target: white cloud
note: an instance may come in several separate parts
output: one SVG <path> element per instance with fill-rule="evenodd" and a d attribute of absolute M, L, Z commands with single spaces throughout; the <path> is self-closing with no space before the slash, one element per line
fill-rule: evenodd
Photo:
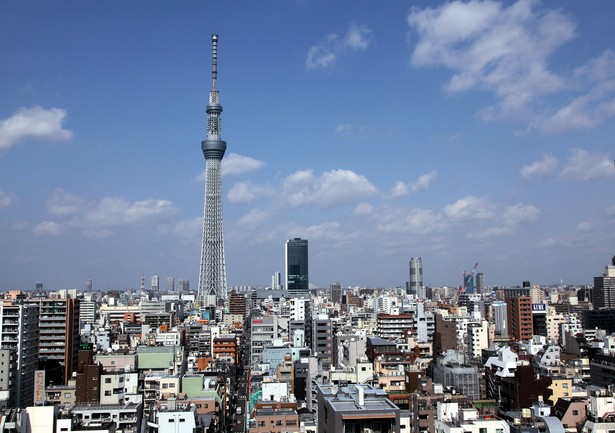
<path fill-rule="evenodd" d="M 507 206 L 504 210 L 502 214 L 502 218 L 504 222 L 507 226 L 513 226 L 526 221 L 534 221 L 537 219 L 540 212 L 538 208 L 533 205 L 527 205 L 522 203 L 518 203 L 511 206 Z"/>
<path fill-rule="evenodd" d="M 293 207 L 310 205 L 314 204 L 324 208 L 328 208 L 340 205 L 349 204 L 376 193 L 376 189 L 365 177 L 350 170 L 337 169 L 324 173 L 320 176 L 315 176 L 312 170 L 303 170 L 290 175 L 284 180 L 283 195 Z"/>
<path fill-rule="evenodd" d="M 533 205 L 529 205 L 520 203 L 511 206 L 499 207 L 498 211 L 493 213 L 494 219 L 501 221 L 502 225 L 489 227 L 481 230 L 475 230 L 468 233 L 469 238 L 481 241 L 486 241 L 508 235 L 514 232 L 520 223 L 530 221 L 534 221 L 538 218 L 539 210 Z"/>
<path fill-rule="evenodd" d="M 389 193 L 389 198 L 397 198 L 405 196 L 409 194 L 409 189 L 410 191 L 409 185 L 401 181 L 397 181 L 391 190 L 390 195 Z"/>
<path fill-rule="evenodd" d="M 589 232 L 593 229 L 594 225 L 593 223 L 589 222 L 580 222 L 582 223 L 578 223 L 576 227 L 576 232 L 579 233 L 585 233 Z"/>
<path fill-rule="evenodd" d="M 221 167 L 222 176 L 241 174 L 258 170 L 266 164 L 264 162 L 253 158 L 235 153 L 231 153 L 222 160 Z M 205 183 L 206 171 L 204 170 L 193 179 L 197 183 Z"/>
<path fill-rule="evenodd" d="M 171 218 L 177 211 L 173 203 L 167 200 L 143 200 L 131 202 L 118 197 L 106 197 L 96 202 L 92 202 L 75 195 L 68 193 L 61 189 L 56 189 L 47 203 L 48 212 L 55 217 L 66 217 L 65 221 L 53 222 L 45 221 L 34 228 L 35 234 L 60 234 L 71 227 L 81 229 L 84 236 L 92 238 L 109 237 L 112 233 L 111 229 L 117 227 L 149 225 L 147 224 L 160 225 L 169 222 Z"/>
<path fill-rule="evenodd" d="M 53 193 L 51 198 L 48 200 L 47 207 L 49 214 L 56 216 L 65 216 L 78 213 L 83 210 L 86 205 L 85 200 L 80 197 L 67 193 L 61 189 L 56 189 Z"/>
<path fill-rule="evenodd" d="M 444 66 L 456 72 L 445 87 L 450 92 L 459 92 L 477 88 L 492 90 L 498 100 L 497 106 L 483 110 L 484 120 L 490 120 L 502 117 L 514 117 L 527 118 L 533 101 L 539 96 L 562 89 L 565 84 L 563 79 L 548 69 L 547 60 L 557 47 L 573 39 L 575 31 L 573 22 L 559 11 L 540 8 L 539 3 L 531 0 L 520 0 L 510 5 L 488 0 L 483 1 L 475 0 L 467 2 L 455 1 L 434 8 L 412 8 L 407 21 L 419 36 L 411 58 L 412 64 L 417 67 Z"/>
<path fill-rule="evenodd" d="M 402 197 L 407 195 L 411 192 L 418 192 L 427 189 L 430 185 L 433 180 L 437 178 L 437 172 L 433 171 L 422 175 L 414 182 L 408 184 L 401 181 L 397 181 L 389 194 L 389 198 L 395 198 Z"/>
<path fill-rule="evenodd" d="M 33 233 L 38 236 L 51 235 L 55 236 L 60 234 L 64 231 L 64 227 L 62 225 L 52 221 L 44 221 L 36 226 L 33 230 Z"/>
<path fill-rule="evenodd" d="M 387 209 L 381 213 L 377 227 L 378 232 L 391 233 L 422 234 L 427 234 L 439 231 L 444 227 L 442 217 L 430 210 L 424 209 L 413 209 L 409 210 L 403 209 Z"/>
<path fill-rule="evenodd" d="M 178 221 L 175 225 L 172 230 L 173 235 L 180 239 L 181 241 L 192 244 L 194 241 L 194 239 L 198 239 L 202 236 L 203 218 L 201 217 L 191 219 L 183 220 Z"/>
<path fill-rule="evenodd" d="M 467 196 L 458 200 L 454 203 L 445 207 L 444 211 L 447 216 L 452 219 L 483 219 L 492 218 L 494 215 L 493 205 L 489 204 L 486 200 L 475 196 Z"/>
<path fill-rule="evenodd" d="M 91 209 L 86 210 L 83 214 L 76 217 L 72 220 L 73 225 L 82 226 L 88 228 L 111 227 L 126 226 L 153 223 L 167 222 L 170 216 L 176 213 L 176 209 L 170 201 L 166 200 L 143 200 L 132 202 L 126 200 L 118 197 L 107 197 L 102 199 Z"/>
<path fill-rule="evenodd" d="M 354 215 L 361 216 L 369 215 L 374 212 L 374 208 L 371 204 L 364 202 L 360 202 L 355 208 L 353 212 Z"/>
<path fill-rule="evenodd" d="M 501 237 L 510 234 L 513 228 L 505 226 L 501 227 L 491 227 L 486 229 L 482 231 L 473 231 L 468 234 L 468 238 L 474 239 L 476 240 L 485 241 Z"/>
<path fill-rule="evenodd" d="M 343 235 L 339 232 L 340 224 L 336 222 L 324 222 L 324 223 L 312 225 L 305 227 L 293 227 L 287 231 L 287 238 L 293 238 L 299 236 L 306 239 L 312 240 L 339 240 L 343 238 Z"/>
<path fill-rule="evenodd" d="M 256 227 L 266 222 L 269 217 L 268 213 L 257 208 L 252 209 L 246 214 L 239 219 L 238 224 L 242 226 Z"/>
<path fill-rule="evenodd" d="M 8 118 L 4 120 L 0 121 L 0 151 L 9 149 L 19 142 L 25 139 L 30 138 L 44 139 L 54 141 L 61 141 L 70 139 L 74 133 L 62 127 L 66 116 L 65 110 L 58 108 L 52 108 L 48 109 L 38 106 L 34 106 L 29 108 L 21 108 Z"/>
<path fill-rule="evenodd" d="M 438 175 L 436 171 L 431 172 L 427 173 L 420 176 L 417 181 L 412 184 L 410 188 L 412 192 L 416 192 L 427 189 L 430 185 L 432 181 L 436 179 Z"/>
<path fill-rule="evenodd" d="M 372 30 L 368 27 L 351 23 L 345 35 L 340 36 L 339 34 L 335 33 L 328 34 L 320 43 L 309 48 L 306 60 L 306 66 L 308 70 L 324 70 L 332 67 L 337 60 L 338 56 L 349 50 L 365 50 L 369 45 L 371 41 Z"/>
<path fill-rule="evenodd" d="M 558 110 L 545 122 L 544 129 L 554 131 L 562 131 L 575 128 L 593 128 L 603 123 L 606 119 L 615 115 L 615 53 L 611 50 L 606 50 L 599 57 L 576 69 L 573 76 L 574 83 L 581 88 L 582 94 L 576 97 L 566 105 Z"/>
<path fill-rule="evenodd" d="M 1 187 L 0 189 L 0 209 L 4 209 L 7 208 L 12 205 L 15 199 L 15 197 L 12 193 L 4 191 Z"/>
<path fill-rule="evenodd" d="M 557 159 L 551 155 L 543 155 L 542 160 L 535 161 L 528 165 L 521 167 L 520 174 L 523 179 L 529 179 L 553 173 L 558 163 Z"/>
<path fill-rule="evenodd" d="M 230 153 L 227 157 L 223 158 L 221 165 L 222 171 L 222 175 L 224 176 L 249 172 L 258 170 L 266 164 L 264 162 L 253 158 L 235 153 Z"/>
<path fill-rule="evenodd" d="M 337 133 L 348 132 L 353 130 L 353 126 L 349 124 L 338 124 L 337 126 L 336 124 L 335 132 Z"/>
<path fill-rule="evenodd" d="M 577 148 L 571 150 L 572 155 L 569 159 L 567 166 L 563 169 L 560 175 L 565 178 L 569 178 L 575 180 L 586 181 L 592 179 L 610 177 L 615 176 L 615 167 L 613 159 L 604 155 L 591 154 L 582 149 Z"/>
<path fill-rule="evenodd" d="M 227 195 L 229 202 L 235 204 L 244 204 L 249 203 L 262 196 L 268 195 L 270 192 L 270 188 L 256 185 L 250 182 L 237 182 L 232 187 Z"/>
<path fill-rule="evenodd" d="M 358 25 L 352 22 L 344 38 L 343 44 L 344 46 L 352 49 L 363 50 L 367 48 L 371 40 L 371 36 L 372 30 L 366 26 Z"/>

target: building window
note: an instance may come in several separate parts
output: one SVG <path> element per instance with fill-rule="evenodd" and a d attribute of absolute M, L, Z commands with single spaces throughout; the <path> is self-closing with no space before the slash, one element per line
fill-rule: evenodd
<path fill-rule="evenodd" d="M 578 410 L 573 410 L 572 413 L 573 416 L 578 416 L 579 412 Z"/>
<path fill-rule="evenodd" d="M 105 378 L 105 383 L 109 384 L 110 382 L 111 384 L 111 378 Z"/>

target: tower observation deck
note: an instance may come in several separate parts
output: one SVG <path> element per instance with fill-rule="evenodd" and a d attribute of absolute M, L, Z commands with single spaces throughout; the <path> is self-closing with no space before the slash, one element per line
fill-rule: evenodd
<path fill-rule="evenodd" d="M 209 101 L 206 108 L 207 118 L 207 138 L 201 142 L 201 148 L 206 161 L 205 192 L 201 257 L 197 304 L 200 308 L 215 305 L 219 299 L 225 299 L 227 295 L 224 247 L 222 203 L 221 164 L 226 148 L 226 142 L 221 139 L 221 118 L 222 108 L 218 91 L 216 87 L 217 75 L 217 51 L 218 37 L 215 33 L 212 37 L 212 88 L 209 94 Z"/>

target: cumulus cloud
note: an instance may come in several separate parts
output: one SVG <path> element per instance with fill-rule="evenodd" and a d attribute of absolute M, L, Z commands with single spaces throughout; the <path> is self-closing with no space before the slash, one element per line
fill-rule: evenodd
<path fill-rule="evenodd" d="M 581 222 L 577 224 L 576 228 L 576 232 L 579 233 L 585 233 L 589 232 L 593 229 L 594 225 L 592 222 Z"/>
<path fill-rule="evenodd" d="M 355 215 L 359 216 L 363 216 L 372 214 L 374 210 L 374 208 L 371 204 L 364 202 L 360 202 L 355 208 L 353 212 Z"/>
<path fill-rule="evenodd" d="M 61 234 L 64 230 L 64 228 L 61 224 L 51 221 L 45 221 L 34 227 L 33 232 L 35 235 L 40 236 L 50 235 L 53 236 Z"/>
<path fill-rule="evenodd" d="M 237 182 L 232 187 L 227 195 L 229 202 L 235 204 L 244 204 L 249 203 L 260 197 L 270 194 L 270 189 L 266 187 L 256 185 L 250 182 Z"/>
<path fill-rule="evenodd" d="M 234 175 L 241 174 L 258 170 L 266 164 L 264 162 L 253 158 L 235 153 L 232 153 L 224 157 L 221 163 L 221 172 L 222 176 Z M 194 182 L 201 183 L 205 182 L 206 174 L 204 169 L 199 175 L 194 178 Z"/>
<path fill-rule="evenodd" d="M 9 192 L 4 191 L 1 187 L 0 189 L 0 209 L 4 209 L 10 207 L 14 202 L 15 198 L 13 194 Z"/>
<path fill-rule="evenodd" d="M 294 207 L 310 205 L 316 205 L 324 208 L 328 208 L 351 203 L 376 193 L 376 189 L 367 178 L 350 170 L 339 169 L 326 172 L 319 176 L 314 175 L 313 170 L 304 170 L 293 173 L 284 180 L 283 187 L 283 194 L 287 201 Z"/>
<path fill-rule="evenodd" d="M 577 96 L 564 106 L 560 108 L 545 121 L 544 129 L 554 131 L 562 131 L 570 129 L 584 129 L 596 127 L 602 123 L 608 118 L 615 115 L 615 53 L 611 50 L 606 50 L 600 56 L 575 70 L 572 77 L 582 94 Z"/>
<path fill-rule="evenodd" d="M 507 206 L 502 213 L 502 218 L 504 222 L 507 226 L 511 226 L 516 225 L 522 222 L 529 221 L 534 221 L 537 219 L 540 212 L 538 208 L 534 205 L 521 203 L 516 204 L 511 206 Z"/>
<path fill-rule="evenodd" d="M 575 24 L 560 11 L 540 8 L 539 3 L 531 0 L 522 0 L 509 4 L 488 0 L 474 0 L 469 2 L 453 1 L 438 7 L 420 9 L 413 6 L 408 17 L 408 22 L 418 35 L 418 40 L 411 57 L 411 62 L 415 67 L 445 66 L 455 73 L 446 85 L 446 90 L 451 93 L 465 91 L 475 88 L 489 89 L 499 98 L 497 105 L 483 110 L 483 119 L 488 120 L 504 117 L 525 117 L 537 97 L 562 89 L 566 80 L 548 69 L 548 59 L 558 47 L 571 40 L 575 34 Z"/>
<path fill-rule="evenodd" d="M 370 45 L 372 34 L 372 30 L 367 26 L 351 23 L 346 33 L 342 35 L 335 33 L 328 34 L 320 43 L 309 48 L 306 60 L 306 66 L 308 70 L 324 70 L 332 67 L 340 55 L 348 51 L 365 50 Z"/>
<path fill-rule="evenodd" d="M 287 238 L 291 238 L 301 236 L 302 238 L 318 240 L 338 240 L 344 237 L 340 231 L 340 224 L 336 222 L 324 222 L 324 223 L 312 225 L 305 227 L 293 227 L 287 231 Z"/>
<path fill-rule="evenodd" d="M 52 108 L 48 109 L 38 106 L 34 106 L 29 108 L 21 108 L 8 118 L 0 121 L 0 151 L 8 150 L 20 141 L 30 138 L 42 139 L 53 141 L 63 141 L 72 138 L 73 133 L 63 127 L 66 116 L 65 110 L 58 108 Z"/>
<path fill-rule="evenodd" d="M 266 221 L 269 215 L 266 211 L 256 208 L 250 210 L 247 214 L 244 215 L 239 219 L 238 224 L 242 226 L 256 227 L 262 224 Z"/>
<path fill-rule="evenodd" d="M 377 228 L 378 232 L 391 233 L 420 234 L 427 234 L 439 231 L 445 226 L 442 216 L 430 210 L 424 209 L 413 209 L 409 210 L 401 209 L 390 209 L 383 212 L 380 216 Z"/>
<path fill-rule="evenodd" d="M 530 179 L 553 173 L 557 166 L 558 162 L 556 158 L 551 155 L 543 155 L 542 160 L 535 161 L 528 165 L 521 167 L 520 174 L 523 179 Z"/>
<path fill-rule="evenodd" d="M 188 243 L 193 243 L 194 239 L 198 239 L 202 235 L 203 219 L 201 216 L 196 218 L 183 220 L 178 221 L 172 229 L 173 235 L 178 238 L 182 241 Z"/>
<path fill-rule="evenodd" d="M 257 170 L 264 166 L 264 162 L 253 158 L 235 153 L 231 153 L 223 159 L 221 165 L 223 177 L 224 176 L 249 172 Z"/>
<path fill-rule="evenodd" d="M 494 216 L 494 208 L 486 199 L 473 196 L 467 196 L 458 200 L 454 203 L 445 207 L 444 212 L 450 219 L 486 219 Z"/>
<path fill-rule="evenodd" d="M 177 212 L 171 201 L 153 199 L 130 202 L 122 198 L 116 197 L 105 197 L 98 202 L 94 207 L 86 210 L 80 215 L 75 217 L 71 222 L 75 225 L 89 228 L 96 227 L 111 227 L 128 226 L 140 224 L 159 223 L 168 221 L 169 217 Z"/>
<path fill-rule="evenodd" d="M 82 211 L 87 202 L 80 197 L 68 193 L 61 189 L 56 189 L 47 203 L 47 209 L 50 214 L 54 216 L 64 216 L 74 214 Z"/>
<path fill-rule="evenodd" d="M 474 230 L 468 233 L 469 238 L 481 241 L 485 241 L 508 235 L 514 232 L 519 224 L 526 222 L 531 222 L 536 221 L 540 212 L 538 208 L 530 204 L 518 203 L 511 206 L 497 206 L 498 209 L 493 213 L 493 219 L 500 224 L 480 230 Z"/>
<path fill-rule="evenodd" d="M 585 181 L 598 178 L 603 178 L 615 176 L 615 167 L 613 159 L 605 155 L 591 154 L 585 150 L 577 148 L 571 150 L 571 155 L 566 166 L 560 173 L 562 177 L 576 180 Z"/>
<path fill-rule="evenodd" d="M 58 221 L 46 221 L 36 226 L 34 230 L 34 234 L 60 234 L 72 228 L 80 229 L 85 236 L 92 238 L 98 238 L 110 236 L 113 228 L 129 226 L 154 225 L 161 225 L 169 222 L 171 218 L 177 211 L 173 203 L 167 200 L 141 200 L 132 202 L 118 197 L 106 197 L 96 202 L 89 201 L 75 195 L 68 193 L 61 189 L 56 189 L 47 203 L 48 212 L 53 216 L 66 219 Z"/>
<path fill-rule="evenodd" d="M 433 180 L 437 178 L 437 171 L 433 171 L 422 175 L 413 183 L 405 183 L 401 181 L 397 181 L 391 191 L 389 195 L 390 198 L 396 198 L 400 197 L 405 196 L 412 192 L 418 192 L 427 189 L 430 185 Z"/>

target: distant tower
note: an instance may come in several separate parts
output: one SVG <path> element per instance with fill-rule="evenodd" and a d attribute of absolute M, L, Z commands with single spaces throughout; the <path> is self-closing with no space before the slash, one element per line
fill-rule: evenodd
<path fill-rule="evenodd" d="M 409 268 L 410 276 L 409 285 L 407 293 L 416 296 L 414 297 L 424 298 L 423 289 L 422 291 L 423 285 L 422 260 L 420 257 L 411 257 L 409 264 Z"/>
<path fill-rule="evenodd" d="M 142 274 L 140 278 L 140 289 L 142 293 L 145 289 L 145 276 Z"/>
<path fill-rule="evenodd" d="M 476 276 L 475 282 L 476 288 L 476 292 L 479 294 L 485 294 L 486 290 L 484 280 L 484 274 L 482 273 L 477 273 Z"/>
<path fill-rule="evenodd" d="M 281 273 L 279 272 L 275 272 L 272 277 L 272 284 L 271 288 L 274 290 L 279 290 L 282 288 L 281 279 Z"/>
<path fill-rule="evenodd" d="M 174 277 L 170 276 L 168 277 L 167 278 L 167 291 L 174 291 L 175 289 L 175 281 Z"/>
<path fill-rule="evenodd" d="M 151 277 L 151 290 L 154 291 L 158 291 L 159 289 L 159 276 L 155 275 Z"/>
<path fill-rule="evenodd" d="M 216 89 L 217 71 L 217 48 L 218 36 L 214 34 L 212 38 L 212 89 L 209 95 L 209 102 L 206 109 L 207 115 L 207 138 L 200 143 L 206 162 L 205 197 L 200 272 L 197 304 L 202 307 L 217 304 L 218 299 L 226 299 L 227 295 L 222 211 L 221 164 L 226 148 L 226 142 L 221 140 L 221 116 L 222 108 L 220 104 L 219 93 Z"/>
<path fill-rule="evenodd" d="M 93 289 L 93 283 L 91 279 L 87 279 L 85 285 L 85 290 L 87 293 L 91 293 Z"/>
<path fill-rule="evenodd" d="M 286 287 L 291 297 L 302 297 L 309 298 L 309 285 L 308 262 L 308 241 L 300 238 L 294 238 L 286 242 L 285 255 Z"/>

